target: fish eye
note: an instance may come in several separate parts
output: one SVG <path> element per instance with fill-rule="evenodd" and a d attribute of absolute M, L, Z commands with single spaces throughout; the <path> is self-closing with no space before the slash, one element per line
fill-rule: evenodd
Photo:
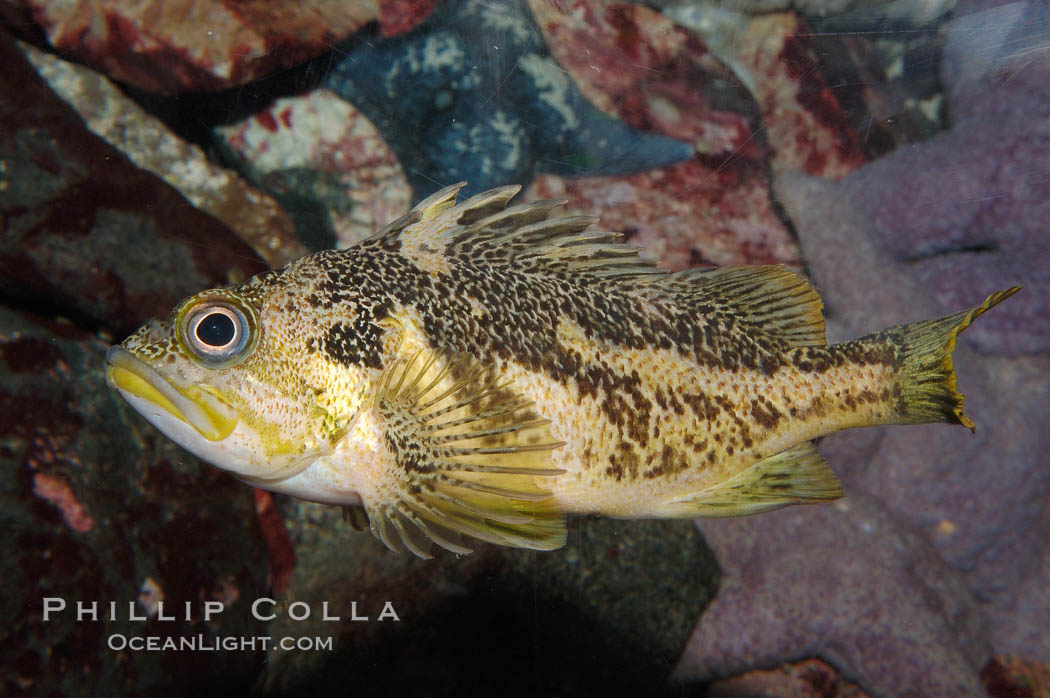
<path fill-rule="evenodd" d="M 235 343 L 241 331 L 239 324 L 233 319 L 229 310 L 225 308 L 213 308 L 206 313 L 198 314 L 194 319 L 191 329 L 192 333 L 201 346 L 206 346 L 210 349 L 226 349 Z"/>
<path fill-rule="evenodd" d="M 226 368 L 241 362 L 253 351 L 257 340 L 255 316 L 245 304 L 235 299 L 198 298 L 189 299 L 177 313 L 177 339 L 181 347 L 192 357 L 209 368 Z"/>

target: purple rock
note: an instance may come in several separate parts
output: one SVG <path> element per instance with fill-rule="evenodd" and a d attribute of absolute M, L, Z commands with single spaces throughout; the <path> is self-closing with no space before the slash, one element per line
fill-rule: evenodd
<path fill-rule="evenodd" d="M 682 677 L 708 677 L 815 655 L 828 660 L 867 690 L 889 695 L 984 695 L 979 675 L 988 653 L 1050 661 L 1050 540 L 1050 475 L 1046 418 L 1050 400 L 1050 267 L 1047 263 L 1050 202 L 1050 63 L 1045 52 L 995 54 L 979 65 L 968 59 L 960 25 L 949 26 L 945 78 L 950 98 L 951 129 L 925 142 L 901 148 L 833 183 L 790 172 L 777 176 L 776 193 L 798 232 L 804 256 L 827 305 L 829 340 L 838 341 L 889 325 L 944 314 L 976 304 L 993 291 L 1019 283 L 1025 290 L 980 320 L 962 336 L 954 356 L 967 412 L 979 426 L 975 436 L 944 424 L 857 430 L 825 438 L 819 448 L 842 478 L 848 497 L 838 506 L 789 510 L 751 519 L 704 522 L 700 525 L 726 572 L 726 584 L 703 616 L 678 669 Z M 1034 10 L 1024 6 L 992 11 L 995 19 L 1009 26 L 995 30 L 1009 37 Z M 957 17 L 976 6 L 960 6 Z"/>
<path fill-rule="evenodd" d="M 846 177 L 834 195 L 853 204 L 873 238 L 897 264 L 908 263 L 938 312 L 974 304 L 978 296 L 1001 285 L 1022 284 L 1026 291 L 978 323 L 964 336 L 982 352 L 1014 355 L 1050 350 L 1050 315 L 1040 310 L 1050 286 L 1050 265 L 1044 263 L 1050 253 L 1050 237 L 1046 233 L 1050 215 L 1050 121 L 1031 118 L 1050 104 L 1050 91 L 1017 93 L 1004 86 L 989 89 L 970 106 L 984 106 L 983 111 L 970 113 L 945 133 L 925 142 L 900 149 Z"/>
<path fill-rule="evenodd" d="M 706 521 L 701 528 L 723 566 L 723 580 L 715 601 L 704 614 L 676 671 L 680 677 L 724 676 L 818 654 L 842 669 L 847 678 L 858 680 L 865 689 L 889 696 L 905 688 L 921 696 L 981 696 L 982 692 L 977 671 L 989 654 L 978 603 L 958 576 L 917 533 L 902 525 L 875 499 L 855 488 L 846 500 L 832 505 L 790 509 L 744 521 Z"/>
<path fill-rule="evenodd" d="M 1043 350 L 1024 355 L 1016 329 L 1008 325 L 998 339 L 992 330 L 978 335 L 979 323 L 962 336 L 955 358 L 961 392 L 970 396 L 965 409 L 979 426 L 975 437 L 942 425 L 934 425 L 848 432 L 827 438 L 820 449 L 842 475 L 848 493 L 858 486 L 881 498 L 900 520 L 921 531 L 988 606 L 995 651 L 1043 659 L 1050 657 L 1050 639 L 1039 632 L 1050 612 L 1050 600 L 1032 590 L 1046 588 L 1045 561 L 1050 552 L 1045 533 L 1050 517 L 1046 504 L 1050 493 L 1050 471 L 1044 465 L 1050 442 L 1043 417 L 1050 402 L 1050 360 Z M 888 255 L 854 200 L 841 192 L 853 182 L 838 185 L 798 176 L 784 176 L 778 183 L 778 193 L 796 222 L 813 274 L 828 300 L 834 321 L 828 331 L 842 338 L 901 321 L 943 313 L 978 302 L 989 291 L 1007 286 L 1026 271 L 1017 258 L 982 268 L 983 287 L 969 275 L 956 275 L 952 291 L 964 300 L 946 308 L 928 282 L 927 263 L 908 263 Z M 1050 314 L 1045 295 L 1026 287 L 1015 299 L 1027 296 L 1029 312 L 1040 318 Z M 1006 622 L 1001 607 L 1015 607 L 1015 596 L 1027 594 L 1041 605 L 1020 610 Z M 1038 327 L 1022 337 L 1047 342 L 1045 331 Z M 1028 636 L 1041 638 L 1036 644 L 1016 640 Z M 939 280 L 942 284 L 954 277 L 945 274 Z M 991 276 L 998 267 L 1004 276 Z"/>

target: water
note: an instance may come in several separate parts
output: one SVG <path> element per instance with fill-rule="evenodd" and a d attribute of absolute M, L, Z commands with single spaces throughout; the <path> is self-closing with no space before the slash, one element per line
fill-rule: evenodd
<path fill-rule="evenodd" d="M 1046 230 L 1050 227 L 1050 16 L 1039 2 L 662 2 L 643 5 L 574 0 L 354 3 L 234 11 L 221 3 L 185 2 L 197 14 L 138 15 L 133 4 L 105 3 L 110 22 L 89 22 L 71 7 L 28 1 L 4 13 L 0 86 L 0 457 L 5 536 L 0 667 L 4 695 L 298 694 L 307 690 L 365 694 L 577 694 L 802 695 L 822 685 L 822 695 L 1017 695 L 1050 695 L 1047 429 L 1050 359 Z M 505 184 L 522 185 L 521 199 L 565 198 L 567 211 L 592 214 L 673 271 L 708 264 L 784 264 L 814 279 L 824 298 L 829 337 L 836 339 L 973 305 L 998 288 L 1026 287 L 964 334 L 955 359 L 978 435 L 942 425 L 869 430 L 830 437 L 819 445 L 849 494 L 840 502 L 736 520 L 643 522 L 574 518 L 565 549 L 543 553 L 482 546 L 472 555 L 423 560 L 390 554 L 367 531 L 356 533 L 339 510 L 254 490 L 174 446 L 106 388 L 103 369 L 107 347 L 200 289 L 234 283 L 317 248 L 354 245 L 440 187 L 465 179 L 470 193 Z"/>

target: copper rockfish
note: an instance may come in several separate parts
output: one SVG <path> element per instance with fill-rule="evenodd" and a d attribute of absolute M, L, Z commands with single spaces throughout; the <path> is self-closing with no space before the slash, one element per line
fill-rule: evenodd
<path fill-rule="evenodd" d="M 975 308 L 946 317 L 895 327 L 828 347 L 820 297 L 808 282 L 780 266 L 752 266 L 666 273 L 610 232 L 592 230 L 590 216 L 551 217 L 557 201 L 507 206 L 518 187 L 499 188 L 456 204 L 457 185 L 437 193 L 376 235 L 349 249 L 321 251 L 235 286 L 202 292 L 183 301 L 168 319 L 150 322 L 107 353 L 107 381 L 144 417 L 184 448 L 254 486 L 310 500 L 363 509 L 372 531 L 391 548 L 428 556 L 433 543 L 457 553 L 470 553 L 469 539 L 534 549 L 556 549 L 565 542 L 565 513 L 594 514 L 625 518 L 727 516 L 761 512 L 788 504 L 833 500 L 843 494 L 836 476 L 813 448 L 811 439 L 846 428 L 895 423 L 947 422 L 974 427 L 963 411 L 951 358 L 957 335 L 981 314 L 1019 289 L 997 292 Z"/>

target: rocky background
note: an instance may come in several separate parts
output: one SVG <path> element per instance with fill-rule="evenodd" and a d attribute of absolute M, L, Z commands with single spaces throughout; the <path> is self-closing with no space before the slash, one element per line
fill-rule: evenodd
<path fill-rule="evenodd" d="M 3 695 L 303 693 L 308 690 L 392 693 L 771 695 L 1050 695 L 1050 437 L 1045 427 L 1050 395 L 1050 12 L 1041 2 L 675 1 L 641 4 L 588 0 L 399 0 L 289 3 L 180 0 L 171 3 L 0 1 L 0 460 L 4 543 L 0 678 Z M 314 249 L 354 244 L 442 185 L 463 179 L 475 190 L 517 181 L 528 198 L 566 198 L 568 209 L 596 215 L 674 270 L 702 264 L 781 263 L 809 274 L 825 297 L 831 339 L 970 306 L 993 290 L 1020 283 L 1026 289 L 965 333 L 955 356 L 978 436 L 942 426 L 877 429 L 831 436 L 819 445 L 850 493 L 840 502 L 737 520 L 658 522 L 573 520 L 565 550 L 541 554 L 484 547 L 471 557 L 422 561 L 388 553 L 333 509 L 253 491 L 172 445 L 106 390 L 101 366 L 107 346 L 199 289 L 237 281 Z M 106 646 L 112 636 L 334 638 L 328 651 L 135 652 Z M 275 620 L 261 623 L 249 610 L 260 596 L 277 600 Z M 99 601 L 100 621 L 76 620 L 76 601 Z M 68 609 L 43 620 L 44 597 L 63 597 Z M 225 612 L 205 621 L 206 601 L 223 601 Z M 388 600 L 401 620 L 379 619 Z M 322 621 L 323 603 L 340 621 Z"/>

